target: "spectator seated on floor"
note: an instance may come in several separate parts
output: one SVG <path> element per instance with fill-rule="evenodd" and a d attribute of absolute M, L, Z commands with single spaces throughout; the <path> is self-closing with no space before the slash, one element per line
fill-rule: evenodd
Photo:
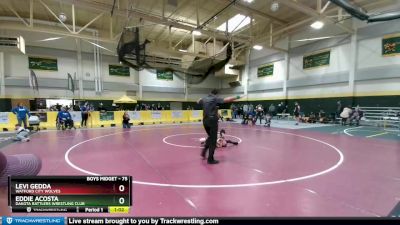
<path fill-rule="evenodd" d="M 16 124 L 15 127 L 16 133 L 16 137 L 13 139 L 16 141 L 27 142 L 31 141 L 30 140 L 29 136 L 30 132 L 28 129 L 26 129 L 19 124 Z"/>
<path fill-rule="evenodd" d="M 311 123 L 316 123 L 317 121 L 317 119 L 315 113 L 311 112 L 308 118 L 308 121 L 306 122 Z"/>
<path fill-rule="evenodd" d="M 318 121 L 321 123 L 327 123 L 329 122 L 329 118 L 327 117 L 325 112 L 321 109 L 318 116 Z"/>

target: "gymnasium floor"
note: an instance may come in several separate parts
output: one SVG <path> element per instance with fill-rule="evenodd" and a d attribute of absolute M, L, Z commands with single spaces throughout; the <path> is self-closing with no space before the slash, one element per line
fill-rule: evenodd
<path fill-rule="evenodd" d="M 134 216 L 216 216 L 220 217 L 243 216 L 343 216 L 370 217 L 387 216 L 400 200 L 400 137 L 383 138 L 386 134 L 369 137 L 362 137 L 363 127 L 344 132 L 349 127 L 301 125 L 294 127 L 291 121 L 280 121 L 273 123 L 273 128 L 265 128 L 261 126 L 248 127 L 235 123 L 224 122 L 219 125 L 225 128 L 229 138 L 242 142 L 238 145 L 216 150 L 216 159 L 221 160 L 219 165 L 208 165 L 200 156 L 199 138 L 206 136 L 200 124 L 193 124 L 146 126 L 136 126 L 130 130 L 119 128 L 107 128 L 58 132 L 52 131 L 44 131 L 33 135 L 31 143 L 20 143 L 10 144 L 0 149 L 7 154 L 34 153 L 41 157 L 43 165 L 40 175 L 132 175 L 134 180 L 133 189 L 133 205 L 130 214 Z M 7 215 L 6 196 L 2 194 L 0 198 L 0 214 Z"/>

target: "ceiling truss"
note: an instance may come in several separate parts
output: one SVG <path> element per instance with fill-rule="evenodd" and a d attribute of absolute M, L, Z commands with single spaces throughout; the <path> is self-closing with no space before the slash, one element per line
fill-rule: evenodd
<path fill-rule="evenodd" d="M 32 31 L 65 36 L 116 44 L 124 26 L 119 25 L 118 21 L 133 17 L 141 21 L 154 24 L 149 33 L 151 33 L 158 27 L 163 26 L 156 34 L 153 41 L 158 47 L 158 42 L 166 41 L 167 45 L 166 50 L 179 54 L 191 54 L 177 51 L 182 45 L 188 41 L 192 31 L 199 27 L 200 22 L 199 13 L 199 4 L 197 3 L 195 8 L 190 9 L 195 12 L 193 13 L 196 23 L 193 23 L 173 18 L 192 3 L 192 0 L 182 0 L 178 6 L 168 15 L 166 15 L 166 0 L 162 0 L 160 5 L 162 8 L 161 15 L 156 15 L 151 13 L 159 1 L 154 1 L 149 11 L 146 12 L 137 8 L 132 5 L 132 1 L 126 1 L 128 5 L 126 8 L 120 7 L 120 0 L 116 0 L 116 5 L 113 9 L 113 16 L 109 15 L 111 8 L 104 4 L 98 1 L 79 0 L 62 0 L 63 4 L 71 6 L 72 18 L 71 24 L 64 23 L 50 6 L 50 2 L 57 2 L 60 0 L 25 0 L 29 7 L 29 16 L 20 12 L 8 1 L 4 3 L 8 9 L 12 12 L 15 18 L 9 23 L 0 23 L 0 29 Z M 337 13 L 338 20 L 343 17 L 340 9 L 328 1 L 315 0 L 315 9 L 298 1 L 290 0 L 278 0 L 281 4 L 305 15 L 304 19 L 290 22 L 257 9 L 255 9 L 238 0 L 230 7 L 251 18 L 258 18 L 254 25 L 251 19 L 251 25 L 239 31 L 228 36 L 223 32 L 215 29 L 215 24 L 209 24 L 202 29 L 202 38 L 206 43 L 212 40 L 232 41 L 232 39 L 241 44 L 241 52 L 244 47 L 250 47 L 255 44 L 261 44 L 265 47 L 281 51 L 287 51 L 287 49 L 278 48 L 274 45 L 276 40 L 288 34 L 290 31 L 307 25 L 314 20 L 319 19 L 331 24 L 337 26 L 345 32 L 350 34 L 354 33 L 354 29 L 349 27 L 333 18 L 332 15 Z M 35 4 L 41 5 L 58 23 L 35 20 L 34 17 Z M 85 21 L 85 24 L 77 24 L 78 19 L 76 13 L 77 9 L 95 12 L 97 15 Z M 92 26 L 97 21 L 105 18 L 109 21 L 109 30 L 100 32 Z M 232 0 L 214 0 L 225 5 L 232 3 Z M 363 6 L 365 7 L 371 6 L 378 3 L 374 2 Z M 360 4 L 366 0 L 355 0 Z M 4 16 L 0 20 L 8 20 Z M 380 0 L 381 3 L 389 0 Z M 239 52 L 233 53 L 237 56 Z M 259 23 L 261 25 L 254 26 Z"/>

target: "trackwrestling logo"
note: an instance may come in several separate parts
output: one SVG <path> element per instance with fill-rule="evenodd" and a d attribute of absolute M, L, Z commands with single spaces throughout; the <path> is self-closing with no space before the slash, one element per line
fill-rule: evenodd
<path fill-rule="evenodd" d="M 2 218 L 3 224 L 12 225 L 64 225 L 64 217 L 4 217 Z"/>

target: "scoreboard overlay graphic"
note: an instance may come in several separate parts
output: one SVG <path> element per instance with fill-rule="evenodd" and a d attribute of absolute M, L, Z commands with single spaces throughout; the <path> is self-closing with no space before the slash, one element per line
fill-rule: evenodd
<path fill-rule="evenodd" d="M 54 177 L 46 176 L 27 177 L 21 176 L 13 176 L 9 178 L 9 193 L 8 204 L 11 208 L 13 212 L 38 212 L 48 213 L 52 212 L 95 213 L 128 213 L 129 209 L 132 204 L 132 176 L 58 176 Z"/>

